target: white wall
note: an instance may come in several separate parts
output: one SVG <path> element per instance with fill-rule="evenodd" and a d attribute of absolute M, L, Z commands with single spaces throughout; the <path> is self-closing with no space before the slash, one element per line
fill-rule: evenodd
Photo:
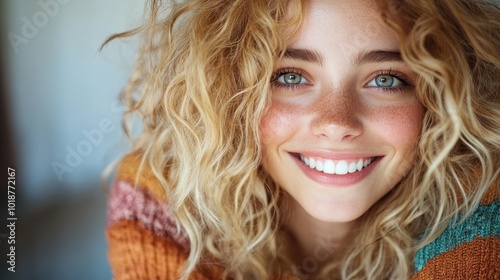
<path fill-rule="evenodd" d="M 57 194 L 74 194 L 89 188 L 100 188 L 96 184 L 104 167 L 124 150 L 120 121 L 122 110 L 115 102 L 131 71 L 136 45 L 133 39 L 112 42 L 102 53 L 98 52 L 99 45 L 110 35 L 133 27 L 141 22 L 144 0 L 7 0 L 7 10 L 3 14 L 7 21 L 8 45 L 2 46 L 8 57 L 7 76 L 10 86 L 8 91 L 11 104 L 13 135 L 18 163 L 17 168 L 18 180 L 22 187 L 22 193 L 25 200 L 34 203 L 46 200 Z M 95 132 L 100 129 L 104 126 L 102 139 L 96 134 L 93 145 L 83 131 Z M 74 155 L 68 156 L 70 150 L 79 151 L 84 153 L 80 161 Z"/>

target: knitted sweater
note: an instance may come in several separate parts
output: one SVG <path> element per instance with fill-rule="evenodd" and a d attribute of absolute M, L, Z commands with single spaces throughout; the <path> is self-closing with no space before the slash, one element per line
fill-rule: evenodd
<path fill-rule="evenodd" d="M 134 186 L 138 164 L 138 158 L 129 155 L 121 163 L 111 190 L 108 206 L 108 220 L 106 232 L 109 245 L 109 258 L 115 279 L 178 279 L 189 253 L 189 243 L 186 235 L 177 229 L 174 216 L 169 207 L 163 189 L 151 171 L 145 167 L 139 178 L 138 187 Z M 464 223 L 454 227 L 449 226 L 437 240 L 417 252 L 414 262 L 415 270 L 412 280 L 439 279 L 485 279 L 489 280 L 500 279 L 500 199 L 495 191 L 500 181 L 496 180 L 491 192 L 484 197 L 480 206 Z M 223 268 L 215 265 L 208 270 L 194 272 L 189 278 L 195 280 L 222 279 Z"/>

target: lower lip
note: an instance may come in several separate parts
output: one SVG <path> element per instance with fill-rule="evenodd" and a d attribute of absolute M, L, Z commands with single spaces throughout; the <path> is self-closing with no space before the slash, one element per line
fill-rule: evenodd
<path fill-rule="evenodd" d="M 332 186 L 345 187 L 356 184 L 366 178 L 379 162 L 382 157 L 377 157 L 370 165 L 364 168 L 360 171 L 343 175 L 331 174 L 327 174 L 321 171 L 318 171 L 309 167 L 303 162 L 299 159 L 292 155 L 290 156 L 295 160 L 302 171 L 312 180 L 321 184 Z"/>

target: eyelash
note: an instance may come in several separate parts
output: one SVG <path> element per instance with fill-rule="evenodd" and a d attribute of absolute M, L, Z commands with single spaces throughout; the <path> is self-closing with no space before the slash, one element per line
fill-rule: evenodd
<path fill-rule="evenodd" d="M 403 84 L 397 87 L 377 87 L 367 86 L 363 86 L 366 88 L 374 88 L 378 90 L 395 93 L 400 92 L 414 86 L 412 85 L 414 84 L 410 82 L 406 76 L 391 69 L 387 70 L 383 70 L 373 74 L 371 78 L 367 84 L 375 79 L 380 76 L 389 76 L 393 77 L 398 80 Z M 292 91 L 308 84 L 291 84 L 281 83 L 277 81 L 282 75 L 287 74 L 296 74 L 301 76 L 307 80 L 303 75 L 301 69 L 293 69 L 280 69 L 273 73 L 271 80 L 271 84 L 276 87 Z"/>
<path fill-rule="evenodd" d="M 282 75 L 287 74 L 296 74 L 301 76 L 305 79 L 307 80 L 302 73 L 303 72 L 299 69 L 280 69 L 273 73 L 273 74 L 271 78 L 271 84 L 276 87 L 292 91 L 302 86 L 306 85 L 308 84 L 289 84 L 281 83 L 277 81 Z"/>
<path fill-rule="evenodd" d="M 378 72 L 373 75 L 367 84 L 374 80 L 375 79 L 380 76 L 390 76 L 398 80 L 402 83 L 400 86 L 396 87 L 376 87 L 366 86 L 366 85 L 363 87 L 370 88 L 374 88 L 378 90 L 387 91 L 397 93 L 407 89 L 413 87 L 413 83 L 409 81 L 407 77 L 404 75 L 398 72 L 396 72 L 391 69 L 387 70 L 383 70 Z"/>

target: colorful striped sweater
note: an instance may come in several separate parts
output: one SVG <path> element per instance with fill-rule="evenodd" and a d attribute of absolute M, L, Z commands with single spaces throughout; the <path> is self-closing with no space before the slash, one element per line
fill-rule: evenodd
<path fill-rule="evenodd" d="M 163 189 L 150 170 L 145 168 L 139 177 L 138 188 L 134 184 L 139 160 L 133 156 L 128 156 L 122 162 L 112 187 L 108 204 L 108 220 L 106 232 L 109 245 L 108 255 L 113 272 L 114 279 L 178 279 L 188 255 L 189 245 L 187 237 L 177 229 L 174 216 L 169 207 Z M 494 190 L 498 188 L 499 180 L 497 180 L 491 192 L 484 197 L 480 206 L 465 222 L 455 227 L 449 227 L 437 240 L 420 250 L 415 257 L 415 273 L 411 280 L 442 279 L 485 279 L 489 280 L 500 279 L 500 198 Z M 215 265 L 211 270 L 195 271 L 189 278 L 195 280 L 221 279 L 223 270 Z"/>

